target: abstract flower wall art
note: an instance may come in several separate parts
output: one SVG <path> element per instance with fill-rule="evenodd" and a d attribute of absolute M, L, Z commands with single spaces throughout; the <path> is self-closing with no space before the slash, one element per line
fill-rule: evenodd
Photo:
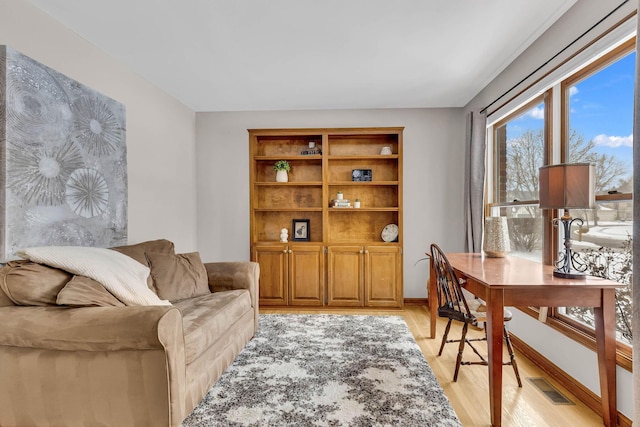
<path fill-rule="evenodd" d="M 127 189 L 126 112 L 122 104 L 6 46 L 0 46 L 0 184 L 0 263 L 15 258 L 15 251 L 27 246 L 62 245 L 110 247 L 127 244 Z"/>

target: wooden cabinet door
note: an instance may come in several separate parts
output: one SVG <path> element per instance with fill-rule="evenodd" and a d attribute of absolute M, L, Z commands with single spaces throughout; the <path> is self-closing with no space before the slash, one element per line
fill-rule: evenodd
<path fill-rule="evenodd" d="M 299 305 L 322 306 L 324 303 L 324 281 L 325 273 L 323 245 L 296 245 L 294 244 L 289 246 L 289 258 L 288 262 L 289 266 L 289 303 L 292 305 Z"/>
<path fill-rule="evenodd" d="M 403 303 L 402 274 L 402 258 L 400 248 L 396 246 L 391 247 L 387 246 L 366 246 L 365 251 L 365 305 L 373 307 L 401 307 Z"/>
<path fill-rule="evenodd" d="M 333 306 L 363 306 L 364 302 L 363 259 L 363 246 L 330 246 L 328 249 L 328 276 L 327 280 L 328 286 L 328 305 Z"/>
<path fill-rule="evenodd" d="M 260 305 L 287 305 L 288 301 L 288 251 L 286 245 L 256 245 L 254 248 L 253 261 L 260 263 L 259 302 Z"/>

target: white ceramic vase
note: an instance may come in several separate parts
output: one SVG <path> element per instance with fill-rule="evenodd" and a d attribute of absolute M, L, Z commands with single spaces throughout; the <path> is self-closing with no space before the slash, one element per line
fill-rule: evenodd
<path fill-rule="evenodd" d="M 485 227 L 484 232 L 483 247 L 485 255 L 489 257 L 505 257 L 510 251 L 510 242 L 508 230 L 507 217 L 487 217 L 485 220 Z"/>
<path fill-rule="evenodd" d="M 276 171 L 276 182 L 288 182 L 288 174 L 286 170 L 280 170 Z"/>

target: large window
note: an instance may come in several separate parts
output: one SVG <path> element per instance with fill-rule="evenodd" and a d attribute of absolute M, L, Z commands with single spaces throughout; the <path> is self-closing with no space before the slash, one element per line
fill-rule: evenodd
<path fill-rule="evenodd" d="M 562 212 L 538 210 L 538 168 L 546 164 L 588 162 L 596 165 L 596 210 L 571 210 L 572 216 L 584 218 L 583 226 L 571 229 L 574 248 L 588 267 L 589 273 L 628 284 L 616 296 L 617 326 L 620 356 L 631 359 L 631 280 L 632 190 L 633 184 L 632 145 L 635 60 L 635 38 L 627 42 L 553 86 L 548 91 L 491 126 L 493 144 L 489 164 L 493 170 L 488 188 L 486 214 L 507 216 L 513 254 L 547 263 L 555 262 L 563 231 L 552 226 L 552 219 Z M 579 307 L 550 308 L 551 323 L 585 343 L 594 335 L 593 310 Z M 560 114 L 550 114 L 550 105 L 559 106 Z M 551 102 L 552 98 L 559 100 L 556 105 Z"/>
<path fill-rule="evenodd" d="M 567 162 L 589 162 L 596 165 L 596 192 L 598 200 L 597 209 L 580 212 L 586 225 L 572 231 L 575 237 L 574 249 L 580 251 L 590 273 L 625 283 L 627 287 L 617 292 L 616 301 L 618 340 L 631 345 L 631 279 L 632 191 L 633 181 L 632 148 L 635 64 L 636 56 L 635 51 L 626 46 L 615 51 L 564 81 L 562 86 L 566 116 L 564 154 Z M 558 316 L 567 316 L 566 320 L 593 327 L 593 309 L 567 308 L 558 312 Z"/>

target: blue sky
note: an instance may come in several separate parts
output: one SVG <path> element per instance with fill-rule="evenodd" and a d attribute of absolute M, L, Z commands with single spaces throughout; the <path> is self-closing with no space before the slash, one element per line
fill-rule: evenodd
<path fill-rule="evenodd" d="M 596 140 L 598 152 L 616 156 L 626 162 L 631 169 L 632 157 L 633 110 L 634 99 L 635 51 L 602 70 L 577 83 L 571 90 L 570 107 L 570 126 L 584 136 L 586 140 Z M 535 109 L 529 113 L 514 121 L 512 125 L 523 129 L 532 128 L 536 129 L 542 127 L 542 112 Z M 510 136 L 512 131 L 517 131 L 509 126 Z"/>

